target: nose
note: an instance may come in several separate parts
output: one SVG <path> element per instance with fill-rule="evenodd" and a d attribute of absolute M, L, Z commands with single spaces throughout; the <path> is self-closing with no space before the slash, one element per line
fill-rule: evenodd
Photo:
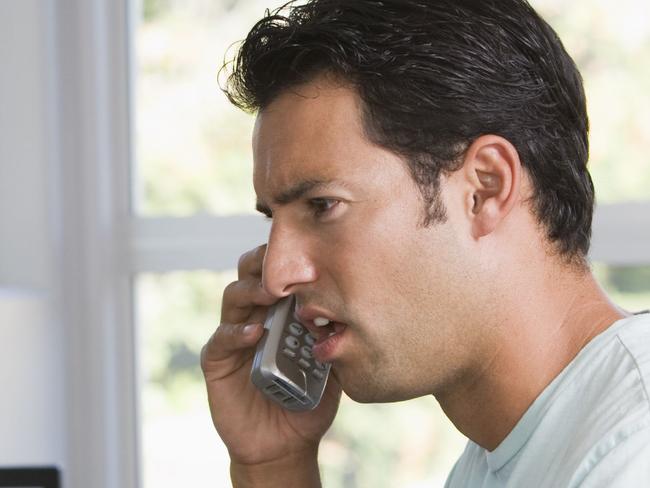
<path fill-rule="evenodd" d="M 310 256 L 309 239 L 297 230 L 279 226 L 274 222 L 272 226 L 263 263 L 262 276 L 262 284 L 265 290 L 273 296 L 282 297 L 292 294 L 302 285 L 313 282 L 317 279 L 316 265 Z"/>

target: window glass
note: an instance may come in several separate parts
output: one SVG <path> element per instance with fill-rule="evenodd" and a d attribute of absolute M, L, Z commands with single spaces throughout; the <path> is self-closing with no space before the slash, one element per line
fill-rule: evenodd
<path fill-rule="evenodd" d="M 252 212 L 254 201 L 251 179 L 250 135 L 254 118 L 232 107 L 218 88 L 217 73 L 227 51 L 233 52 L 233 43 L 241 39 L 266 8 L 272 8 L 282 3 L 266 0 L 143 0 L 139 26 L 135 33 L 136 84 L 135 95 L 136 131 L 135 137 L 136 173 L 134 193 L 136 212 L 142 215 L 161 215 L 180 216 L 203 212 L 225 215 Z M 533 4 L 558 31 L 568 50 L 576 60 L 584 76 L 591 120 L 591 167 L 600 203 L 650 199 L 650 160 L 644 150 L 650 142 L 650 34 L 650 4 L 645 0 L 623 0 L 613 3 L 608 0 L 533 0 Z"/>
<path fill-rule="evenodd" d="M 273 8 L 281 2 L 256 0 L 142 0 L 141 19 L 135 35 L 136 84 L 135 89 L 135 202 L 138 215 L 183 216 L 203 212 L 225 215 L 252 212 L 254 205 L 250 141 L 253 118 L 231 107 L 218 88 L 217 73 L 229 45 L 242 38 L 266 7 Z M 136 303 L 142 373 L 141 394 L 141 429 L 144 488 L 160 488 L 184 486 L 230 487 L 227 453 L 212 426 L 198 360 L 199 350 L 219 322 L 221 291 L 237 274 L 232 272 L 186 272 L 140 275 L 136 281 Z M 643 0 L 574 0 L 532 0 L 532 4 L 551 22 L 580 66 L 585 79 L 592 127 L 591 166 L 600 203 L 650 199 L 650 161 L 642 150 L 650 141 L 650 101 L 646 88 L 650 83 L 650 4 Z M 392 405 L 359 405 L 344 397 L 338 417 L 321 445 L 320 460 L 326 487 L 390 487 L 441 486 L 464 445 L 464 439 L 444 416 L 434 398 L 428 397 Z M 650 308 L 650 267 L 615 267 L 596 264 L 596 275 L 618 304 L 629 310 Z"/>
<path fill-rule="evenodd" d="M 235 270 L 222 273 L 202 272 L 184 272 L 140 275 L 136 281 L 138 330 L 140 334 L 142 382 L 141 389 L 141 429 L 144 488 L 169 488 L 181 486 L 229 487 L 229 458 L 212 425 L 199 360 L 200 348 L 219 323 L 221 294 L 226 284 L 236 278 Z M 446 418 L 433 397 L 425 397 L 403 403 L 375 405 L 358 404 L 344 396 L 338 416 L 321 445 L 320 462 L 326 486 L 333 488 L 365 486 L 381 487 L 440 486 L 464 447 L 465 439 Z M 631 312 L 650 308 L 650 267 L 615 267 L 596 264 L 594 268 L 599 280 L 619 305 Z"/>
<path fill-rule="evenodd" d="M 135 155 L 134 200 L 136 213 L 145 216 L 182 216 L 204 212 L 226 215 L 254 212 L 250 139 L 254 118 L 232 107 L 219 88 L 217 76 L 229 46 L 244 36 L 247 30 L 272 2 L 257 0 L 143 0 L 140 21 L 134 36 L 135 60 Z"/>
<path fill-rule="evenodd" d="M 229 457 L 212 424 L 199 362 L 200 349 L 219 323 L 221 294 L 225 285 L 236 278 L 235 270 L 222 273 L 200 272 L 184 272 L 140 275 L 136 281 L 138 330 L 140 334 L 142 382 L 141 387 L 141 423 L 143 488 L 174 488 L 185 486 L 229 487 Z M 319 460 L 325 485 L 329 488 L 340 488 L 372 486 L 378 488 L 429 486 L 442 486 L 449 471 L 464 447 L 465 440 L 445 417 L 434 398 L 430 396 L 408 402 L 380 405 L 361 405 L 344 396 L 337 418 L 321 445 Z"/>
<path fill-rule="evenodd" d="M 650 84 L 650 3 L 645 0 L 576 0 L 569 2 L 562 0 L 532 0 L 531 3 L 557 31 L 565 46 L 576 62 L 584 78 L 590 121 L 590 169 L 594 182 L 599 203 L 641 200 L 650 200 L 650 161 L 644 149 L 650 142 L 650 96 L 647 89 Z"/>
<path fill-rule="evenodd" d="M 324 486 L 338 488 L 375 487 L 379 488 L 408 487 L 442 487 L 455 462 L 465 448 L 466 438 L 460 434 L 446 417 L 432 395 L 404 402 L 391 404 L 358 404 L 344 395 L 338 415 L 321 444 L 319 459 Z"/>
<path fill-rule="evenodd" d="M 226 284 L 236 278 L 236 272 L 221 273 L 201 272 L 184 272 L 164 274 L 143 274 L 136 279 L 136 327 L 139 332 L 141 381 L 140 390 L 140 423 L 143 488 L 197 487 L 201 486 L 228 487 L 229 460 L 226 449 L 218 437 L 211 421 L 199 360 L 200 349 L 215 328 L 219 320 L 221 294 Z"/>
<path fill-rule="evenodd" d="M 598 280 L 610 296 L 615 303 L 624 309 L 632 313 L 646 310 L 650 310 L 650 266 L 609 266 L 602 264 L 595 264 L 593 268 L 596 276 Z"/>

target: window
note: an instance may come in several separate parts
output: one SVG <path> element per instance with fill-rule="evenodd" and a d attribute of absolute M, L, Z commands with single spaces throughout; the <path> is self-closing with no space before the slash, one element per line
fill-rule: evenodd
<path fill-rule="evenodd" d="M 70 483 L 75 486 L 142 488 L 177 486 L 229 486 L 227 455 L 211 425 L 198 366 L 199 347 L 218 323 L 221 289 L 232 278 L 238 254 L 263 242 L 269 225 L 252 214 L 254 199 L 250 182 L 251 161 L 249 140 L 252 118 L 231 108 L 218 90 L 216 76 L 228 44 L 242 37 L 264 9 L 277 4 L 260 0 L 154 0 L 111 2 L 77 0 L 57 11 L 60 39 L 61 81 L 78 74 L 76 83 L 62 83 L 62 105 L 80 119 L 63 118 L 62 134 L 79 146 L 64 146 L 62 152 L 78 169 L 64 174 L 67 204 L 84 225 L 67 229 L 71 252 L 84 253 L 83 266 L 70 275 L 67 309 L 74 331 L 70 339 L 72 424 L 79 427 L 70 440 Z M 650 83 L 650 17 L 646 0 L 594 1 L 539 0 L 532 2 L 558 30 L 585 76 L 592 126 L 592 168 L 600 204 L 595 220 L 593 256 L 600 279 L 622 305 L 636 309 L 650 307 L 648 267 L 650 260 L 650 164 L 643 151 L 650 139 L 650 101 L 645 89 Z M 327 487 L 376 486 L 441 486 L 465 442 L 444 417 L 432 397 L 397 405 L 357 405 L 344 398 L 340 413 L 321 449 L 323 471 Z"/>

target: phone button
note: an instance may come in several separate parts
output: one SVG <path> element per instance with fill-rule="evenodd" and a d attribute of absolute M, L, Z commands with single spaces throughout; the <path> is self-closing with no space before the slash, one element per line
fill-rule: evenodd
<path fill-rule="evenodd" d="M 307 334 L 305 337 L 305 341 L 309 346 L 313 346 L 315 344 L 316 340 L 311 334 Z"/>
<path fill-rule="evenodd" d="M 302 357 L 306 359 L 312 359 L 313 357 L 312 353 L 312 349 L 308 346 L 303 346 L 300 350 Z"/>
<path fill-rule="evenodd" d="M 317 368 L 324 370 L 326 368 L 325 364 L 322 363 L 318 361 L 314 361 Z"/>
<path fill-rule="evenodd" d="M 317 369 L 315 369 L 311 371 L 313 377 L 320 381 L 322 381 L 323 380 L 325 376 L 323 372 Z"/>
<path fill-rule="evenodd" d="M 296 353 L 290 349 L 286 348 L 285 347 L 282 351 L 284 355 L 292 359 L 295 359 L 296 357 Z"/>
<path fill-rule="evenodd" d="M 308 361 L 304 359 L 300 359 L 298 362 L 299 366 L 300 366 L 305 369 L 310 369 L 311 365 Z"/>
<path fill-rule="evenodd" d="M 300 346 L 300 342 L 299 341 L 296 337 L 290 335 L 285 338 L 285 344 L 291 349 L 296 349 Z"/>
<path fill-rule="evenodd" d="M 291 334 L 295 335 L 296 336 L 300 336 L 304 333 L 304 329 L 303 326 L 295 322 L 292 322 L 289 327 Z"/>

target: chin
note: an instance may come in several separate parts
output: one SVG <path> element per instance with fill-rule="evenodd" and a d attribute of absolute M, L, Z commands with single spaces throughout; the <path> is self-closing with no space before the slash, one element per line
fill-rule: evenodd
<path fill-rule="evenodd" d="M 357 378 L 351 381 L 338 375 L 337 377 L 344 391 L 349 398 L 358 403 L 391 403 L 409 400 L 422 395 L 395 386 L 385 382 L 377 382 L 376 379 L 368 381 L 367 378 Z"/>

